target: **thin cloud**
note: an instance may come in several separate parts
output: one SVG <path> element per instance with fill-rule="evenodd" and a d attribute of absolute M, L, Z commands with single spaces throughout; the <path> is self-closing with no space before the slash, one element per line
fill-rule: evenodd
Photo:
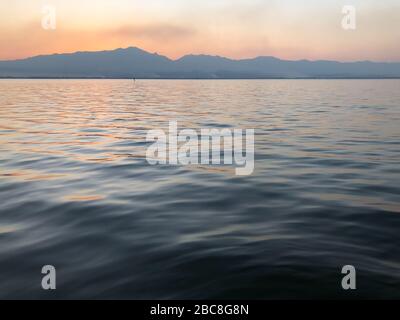
<path fill-rule="evenodd" d="M 123 26 L 117 29 L 112 30 L 108 33 L 114 36 L 125 38 L 148 38 L 152 40 L 163 40 L 168 39 L 168 41 L 185 38 L 191 37 L 196 34 L 196 30 L 192 28 L 174 25 L 162 24 L 158 24 L 154 25 L 130 26 Z"/>

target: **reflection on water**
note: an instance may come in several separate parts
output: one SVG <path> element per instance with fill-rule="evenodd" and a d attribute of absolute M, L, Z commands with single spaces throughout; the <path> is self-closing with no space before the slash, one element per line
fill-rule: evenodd
<path fill-rule="evenodd" d="M 303 298 L 400 297 L 400 80 L 385 80 L 151 81 L 138 80 L 134 88 L 129 80 L 0 80 L 0 298 Z M 145 133 L 151 129 L 167 129 L 169 120 L 177 120 L 180 128 L 255 128 L 255 170 L 252 176 L 238 177 L 231 166 L 149 166 L 145 159 Z M 357 291 L 351 293 L 340 290 L 341 266 L 352 264 L 358 270 Z M 41 267 L 48 263 L 57 267 L 57 291 L 49 293 L 40 289 Z"/>

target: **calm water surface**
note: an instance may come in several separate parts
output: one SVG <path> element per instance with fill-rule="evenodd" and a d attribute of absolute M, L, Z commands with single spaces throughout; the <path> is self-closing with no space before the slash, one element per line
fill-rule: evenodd
<path fill-rule="evenodd" d="M 345 298 L 400 298 L 400 80 L 369 80 L 155 81 L 97 80 L 0 80 L 0 298 Z M 149 166 L 145 158 L 147 130 L 166 128 L 169 120 L 177 120 L 180 128 L 255 128 L 255 170 L 252 176 L 238 177 L 230 166 Z M 57 290 L 50 292 L 41 289 L 41 267 L 48 263 L 57 267 Z M 349 292 L 341 289 L 341 267 L 350 264 L 357 268 L 357 291 Z"/>

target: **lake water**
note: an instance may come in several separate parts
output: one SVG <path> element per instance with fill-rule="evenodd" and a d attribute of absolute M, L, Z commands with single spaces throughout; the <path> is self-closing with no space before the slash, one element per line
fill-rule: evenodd
<path fill-rule="evenodd" d="M 126 299 L 269 298 L 400 298 L 400 80 L 139 80 L 135 82 L 126 80 L 0 80 L 0 298 L 122 298 Z M 147 130 L 167 128 L 169 120 L 176 120 L 181 128 L 255 128 L 255 170 L 251 176 L 236 176 L 231 166 L 191 166 L 149 165 L 145 158 Z M 54 265 L 57 271 L 57 288 L 54 292 L 41 290 L 42 265 Z M 353 265 L 357 271 L 357 291 L 344 291 L 341 286 L 343 265 Z"/>

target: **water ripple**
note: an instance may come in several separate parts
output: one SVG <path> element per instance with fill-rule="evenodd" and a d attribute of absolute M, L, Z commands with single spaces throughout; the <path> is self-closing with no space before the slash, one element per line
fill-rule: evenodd
<path fill-rule="evenodd" d="M 57 288 L 53 298 L 348 298 L 340 287 L 341 267 L 350 263 L 357 268 L 359 288 L 352 297 L 375 298 L 400 298 L 400 162 L 400 82 L 396 80 L 356 80 L 178 81 L 137 81 L 134 90 L 128 80 L 0 80 L 0 298 L 50 298 L 49 294 L 39 288 L 42 265 L 51 264 L 58 269 Z M 255 172 L 252 176 L 238 177 L 230 166 L 149 166 L 145 159 L 146 133 L 148 129 L 167 129 L 169 120 L 177 120 L 180 128 L 255 128 Z"/>

